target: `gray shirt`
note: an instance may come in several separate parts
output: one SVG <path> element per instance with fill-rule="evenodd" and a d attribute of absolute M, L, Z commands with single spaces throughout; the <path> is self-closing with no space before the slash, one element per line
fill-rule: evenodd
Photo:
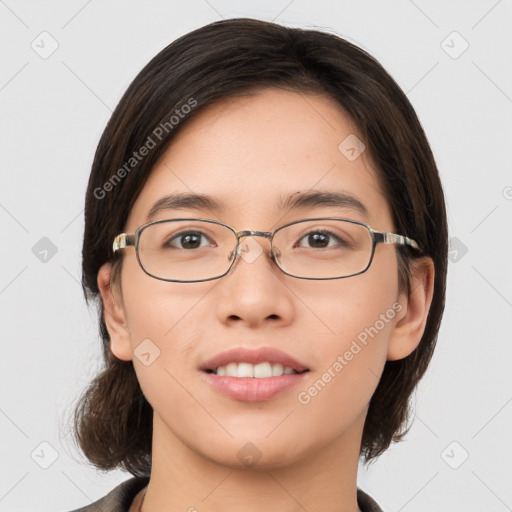
<path fill-rule="evenodd" d="M 109 493 L 95 502 L 71 512 L 127 512 L 129 509 L 137 493 L 149 483 L 149 476 L 142 477 L 133 477 L 123 482 L 116 487 Z M 377 503 L 365 492 L 358 488 L 357 491 L 357 503 L 362 512 L 384 512 Z"/>

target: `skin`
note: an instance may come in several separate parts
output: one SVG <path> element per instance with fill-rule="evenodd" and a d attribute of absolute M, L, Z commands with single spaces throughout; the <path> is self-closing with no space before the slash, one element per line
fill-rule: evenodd
<path fill-rule="evenodd" d="M 142 510 L 239 511 L 242 503 L 245 512 L 266 510 L 297 511 L 359 511 L 356 498 L 357 468 L 363 427 L 368 407 L 386 361 L 404 358 L 414 350 L 422 337 L 432 297 L 434 270 L 431 258 L 423 258 L 414 265 L 411 296 L 399 292 L 395 245 L 379 244 L 369 271 L 351 278 L 321 281 L 301 280 L 283 274 L 268 257 L 268 239 L 250 237 L 265 249 L 251 264 L 240 258 L 229 274 L 218 280 L 196 283 L 171 283 L 153 279 L 140 269 L 133 248 L 125 249 L 119 287 L 109 285 L 111 265 L 107 262 L 97 274 L 113 353 L 121 360 L 132 360 L 144 394 L 154 410 L 153 439 L 153 468 Z M 390 207 L 366 152 L 351 162 L 337 149 L 341 141 L 357 131 L 340 107 L 327 96 L 268 89 L 249 97 L 224 100 L 208 107 L 184 126 L 153 170 L 127 220 L 125 232 L 132 233 L 145 222 L 149 209 L 163 195 L 174 192 L 206 193 L 224 201 L 228 207 L 220 216 L 208 211 L 183 210 L 159 214 L 156 219 L 184 216 L 218 219 L 238 230 L 249 229 L 268 231 L 291 220 L 319 216 L 338 216 L 364 221 L 377 230 L 394 232 Z M 207 359 L 234 346 L 254 347 L 271 346 L 285 351 L 311 368 L 302 384 L 266 402 L 242 402 L 223 396 L 206 383 L 197 367 Z M 324 208 L 304 211 L 276 211 L 274 204 L 280 196 L 311 190 L 348 191 L 363 202 L 371 215 L 366 219 L 350 209 Z M 366 327 L 373 325 L 395 302 L 403 307 L 308 405 L 299 403 L 296 395 L 318 380 Z M 132 352 L 147 337 L 161 350 L 160 356 L 147 367 Z M 250 441 L 261 457 L 249 467 L 236 454 Z M 137 511 L 142 492 L 132 505 Z"/>

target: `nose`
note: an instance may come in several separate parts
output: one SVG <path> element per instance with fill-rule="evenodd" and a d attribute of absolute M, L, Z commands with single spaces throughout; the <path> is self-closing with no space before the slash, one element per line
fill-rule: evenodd
<path fill-rule="evenodd" d="M 270 251 L 270 242 L 266 232 L 259 236 L 253 232 L 240 240 L 236 261 L 228 274 L 222 278 L 217 288 L 219 293 L 217 304 L 217 313 L 220 321 L 226 324 L 243 323 L 250 327 L 261 326 L 266 323 L 282 326 L 292 321 L 294 313 L 293 296 L 289 288 L 284 282 L 287 276 L 280 271 Z"/>

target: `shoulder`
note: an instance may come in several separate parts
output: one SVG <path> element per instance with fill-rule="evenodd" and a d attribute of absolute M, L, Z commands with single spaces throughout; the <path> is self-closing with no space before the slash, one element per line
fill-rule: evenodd
<path fill-rule="evenodd" d="M 106 495 L 98 500 L 84 507 L 70 511 L 73 512 L 127 512 L 129 509 L 137 493 L 149 483 L 149 476 L 144 476 L 142 477 L 133 477 L 121 483 Z"/>
<path fill-rule="evenodd" d="M 363 491 L 364 490 L 357 488 L 357 499 L 358 505 L 362 512 L 384 512 L 374 499 Z"/>

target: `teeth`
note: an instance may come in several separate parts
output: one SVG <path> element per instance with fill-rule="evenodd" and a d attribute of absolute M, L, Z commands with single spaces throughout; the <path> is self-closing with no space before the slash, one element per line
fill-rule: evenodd
<path fill-rule="evenodd" d="M 283 365 L 277 363 L 272 365 L 272 376 L 279 376 L 283 375 L 283 369 L 284 369 Z"/>
<path fill-rule="evenodd" d="M 256 378 L 267 378 L 272 377 L 272 367 L 270 363 L 264 362 L 253 366 L 253 374 L 252 376 Z"/>
<path fill-rule="evenodd" d="M 246 378 L 250 378 L 254 377 L 254 371 L 255 369 L 253 365 L 246 363 L 239 363 L 236 377 Z M 231 364 L 227 366 L 229 366 L 233 363 L 229 363 Z M 229 373 L 228 371 L 228 375 L 229 377 Z"/>
<path fill-rule="evenodd" d="M 273 364 L 267 362 L 263 362 L 255 365 L 244 362 L 240 363 L 233 362 L 223 366 L 218 367 L 214 372 L 216 375 L 243 378 L 266 378 L 299 373 L 289 367 L 283 367 L 283 365 L 277 363 Z"/>

